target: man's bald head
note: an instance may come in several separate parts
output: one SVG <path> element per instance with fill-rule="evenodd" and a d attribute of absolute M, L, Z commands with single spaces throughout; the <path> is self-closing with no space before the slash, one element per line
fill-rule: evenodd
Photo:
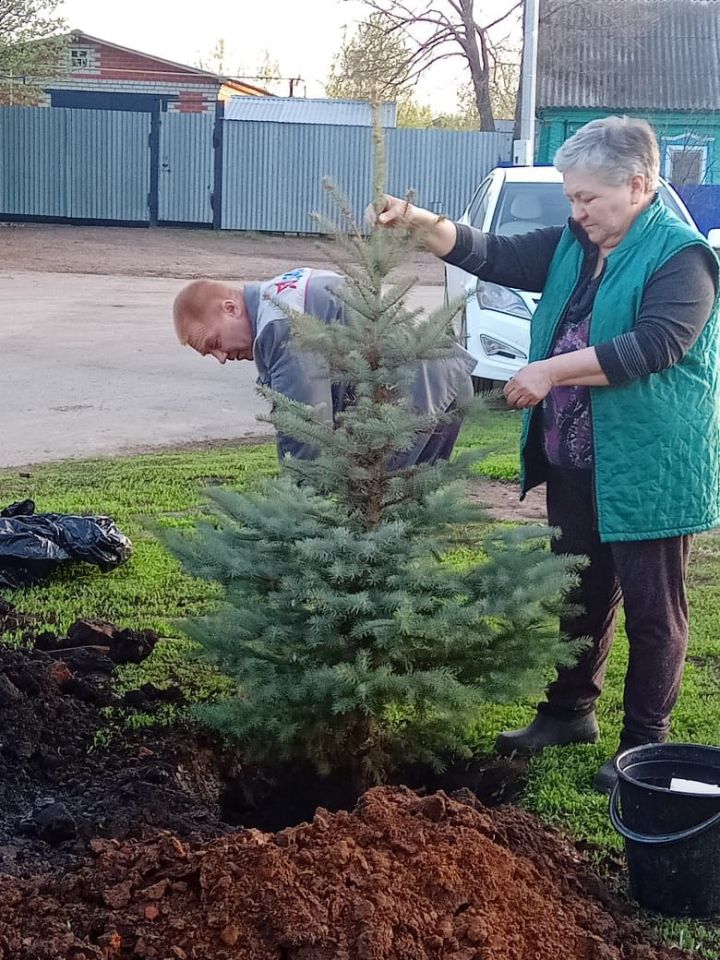
<path fill-rule="evenodd" d="M 233 297 L 234 292 L 230 286 L 220 281 L 208 279 L 199 279 L 187 284 L 176 297 L 173 306 L 173 315 L 176 333 L 181 344 L 194 346 L 199 336 L 212 321 L 218 310 L 221 310 L 223 301 Z"/>
<path fill-rule="evenodd" d="M 220 281 L 207 279 L 200 279 L 187 284 L 176 297 L 173 306 L 173 316 L 176 334 L 181 344 L 190 346 L 203 355 L 211 354 L 222 363 L 229 359 L 252 359 L 252 328 L 245 308 L 242 290 Z"/>

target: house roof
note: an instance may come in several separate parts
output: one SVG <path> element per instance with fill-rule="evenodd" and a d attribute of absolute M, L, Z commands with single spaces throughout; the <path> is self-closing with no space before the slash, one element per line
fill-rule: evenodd
<path fill-rule="evenodd" d="M 603 108 L 622 110 L 681 110 L 720 111 L 720 0 L 541 0 L 538 42 L 538 73 L 537 104 L 539 109 L 552 107 Z"/>
<path fill-rule="evenodd" d="M 177 73 L 178 77 L 191 75 L 198 78 L 211 79 L 220 85 L 226 86 L 239 92 L 248 93 L 254 96 L 273 96 L 267 90 L 244 81 L 220 75 L 215 72 L 168 60 L 145 52 L 130 48 L 87 34 L 83 31 L 77 29 L 70 32 L 69 37 L 71 44 L 99 45 L 147 59 L 162 66 L 161 72 L 165 75 L 169 73 Z"/>
<path fill-rule="evenodd" d="M 233 97 L 226 101 L 225 112 L 225 119 L 232 120 L 360 126 L 372 126 L 373 118 L 371 106 L 368 101 L 358 100 L 297 98 L 276 97 L 266 98 Z M 396 105 L 392 103 L 381 104 L 381 122 L 384 127 L 396 127 Z"/>

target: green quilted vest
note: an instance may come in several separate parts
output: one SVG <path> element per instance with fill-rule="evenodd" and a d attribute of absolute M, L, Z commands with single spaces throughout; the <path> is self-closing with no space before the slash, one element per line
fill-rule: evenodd
<path fill-rule="evenodd" d="M 594 483 L 600 539 L 605 542 L 654 539 L 698 532 L 720 524 L 720 390 L 718 301 L 701 335 L 682 360 L 673 367 L 620 386 L 590 388 L 594 451 Z M 621 244 L 608 256 L 605 272 L 596 297 L 590 323 L 590 346 L 600 343 L 633 329 L 648 279 L 674 255 L 690 245 L 710 246 L 696 230 L 678 219 L 657 200 L 635 220 Z M 582 245 L 568 227 L 559 242 L 531 328 L 530 362 L 548 357 L 564 310 L 579 278 L 584 257 Z M 539 480 L 528 477 L 528 441 L 531 419 L 541 417 L 541 408 L 526 412 L 521 448 L 522 473 L 521 484 L 522 497 Z"/>

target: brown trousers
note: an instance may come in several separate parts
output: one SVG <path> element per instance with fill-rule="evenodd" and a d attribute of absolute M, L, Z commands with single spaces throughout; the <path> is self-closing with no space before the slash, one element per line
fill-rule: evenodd
<path fill-rule="evenodd" d="M 601 543 L 597 529 L 591 471 L 551 468 L 547 486 L 548 523 L 562 530 L 560 538 L 551 544 L 554 553 L 589 556 L 590 565 L 582 572 L 580 585 L 567 600 L 583 609 L 582 614 L 561 620 L 561 631 L 570 638 L 589 637 L 592 643 L 573 668 L 559 670 L 557 679 L 547 688 L 547 702 L 539 708 L 560 718 L 591 711 L 602 689 L 619 606 L 623 602 L 630 653 L 624 692 L 624 726 L 621 736 L 623 747 L 666 740 L 669 732 L 670 716 L 679 695 L 688 640 L 688 609 L 686 579 L 692 536 L 682 536 L 645 541 Z"/>

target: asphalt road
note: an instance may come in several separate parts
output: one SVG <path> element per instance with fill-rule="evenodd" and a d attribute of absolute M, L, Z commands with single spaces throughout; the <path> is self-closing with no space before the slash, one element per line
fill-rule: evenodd
<path fill-rule="evenodd" d="M 0 275 L 0 329 L 2 442 L 0 446 L 0 468 L 63 459 L 110 455 L 197 442 L 268 435 L 272 428 L 256 419 L 266 406 L 256 394 L 254 366 L 247 361 L 223 365 L 176 344 L 170 314 L 172 300 L 184 281 L 168 278 L 13 272 Z M 441 303 L 442 287 L 420 286 L 414 291 L 411 303 L 431 309 Z"/>

